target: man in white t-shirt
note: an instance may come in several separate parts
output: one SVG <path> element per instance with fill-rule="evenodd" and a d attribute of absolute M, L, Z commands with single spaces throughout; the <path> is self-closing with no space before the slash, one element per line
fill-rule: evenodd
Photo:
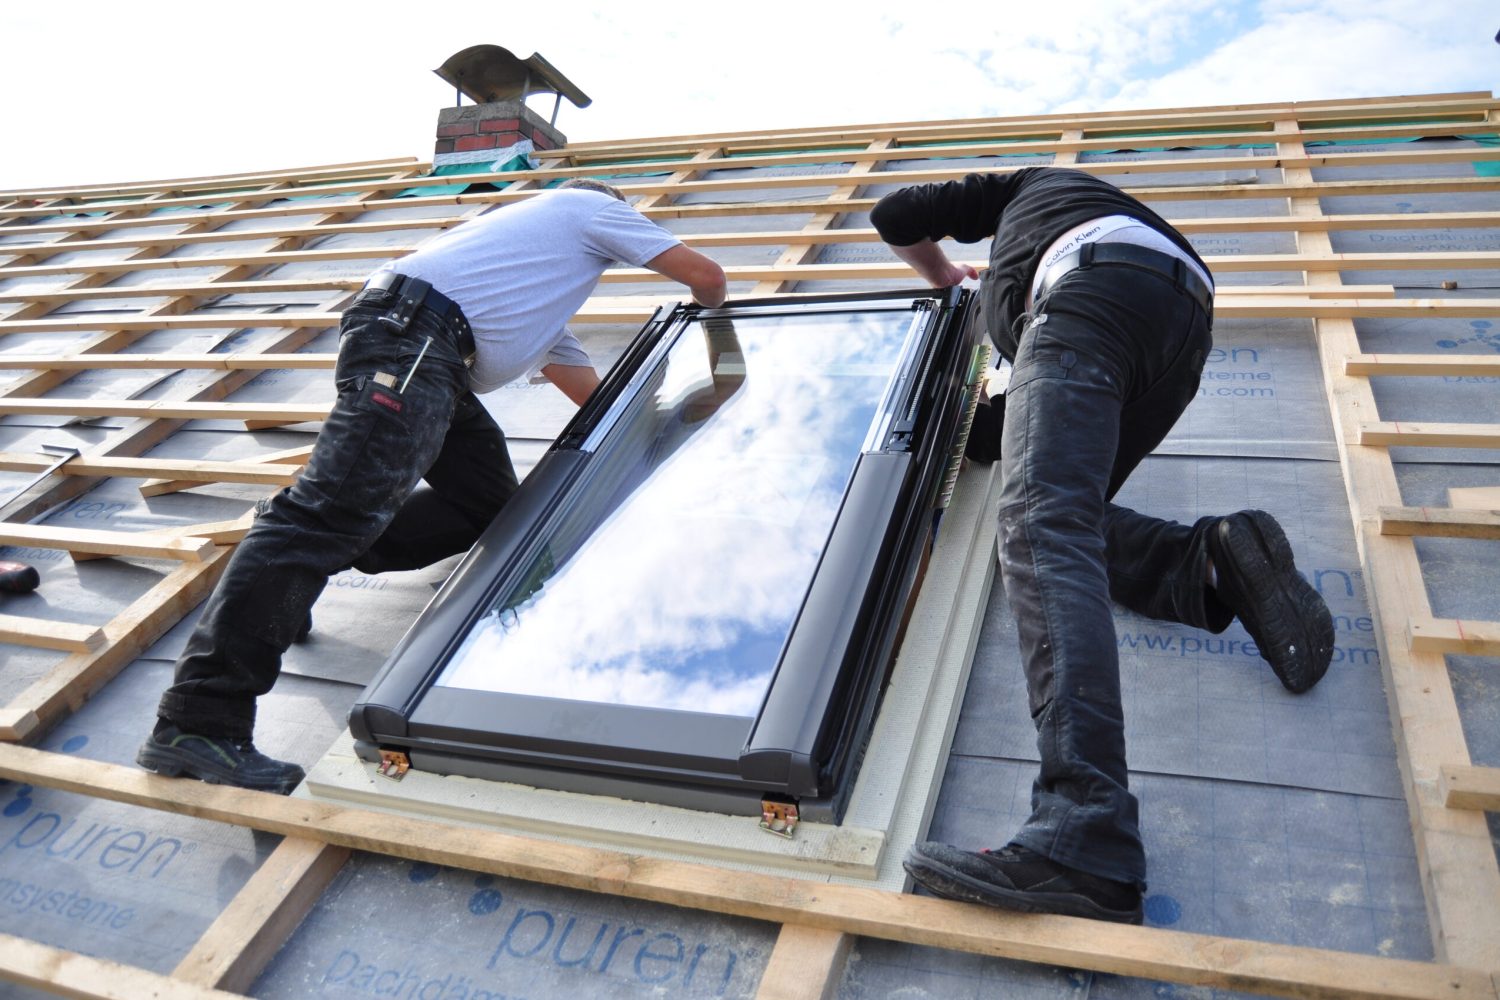
<path fill-rule="evenodd" d="M 727 283 L 721 268 L 630 208 L 617 188 L 580 178 L 552 191 L 479 217 L 432 240 L 425 247 L 374 274 L 343 315 L 335 380 L 339 394 L 300 479 L 260 506 L 254 525 L 236 550 L 177 664 L 174 682 L 161 697 L 156 728 L 136 757 L 148 771 L 287 794 L 305 777 L 302 767 L 262 755 L 252 744 L 256 699 L 273 687 L 285 649 L 305 631 L 311 607 L 331 574 L 351 565 L 368 572 L 422 567 L 469 548 L 518 487 L 502 432 L 476 397 L 536 368 L 576 403 L 581 404 L 600 381 L 589 359 L 566 325 L 613 262 L 646 267 L 690 287 L 695 301 L 710 308 L 723 303 Z"/>

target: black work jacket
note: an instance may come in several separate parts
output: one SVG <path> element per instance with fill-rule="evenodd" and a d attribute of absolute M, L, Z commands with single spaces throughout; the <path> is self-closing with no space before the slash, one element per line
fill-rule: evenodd
<path fill-rule="evenodd" d="M 1155 212 L 1112 185 L 1089 174 L 1063 168 L 1028 168 L 1005 174 L 970 174 L 958 181 L 909 187 L 888 194 L 873 208 L 870 219 L 885 243 L 906 247 L 926 239 L 936 241 L 949 236 L 961 243 L 972 243 L 993 236 L 988 270 L 982 275 L 980 296 L 987 329 L 1003 356 L 1014 360 L 1019 323 L 1035 271 L 1043 252 L 1063 233 L 1092 219 L 1113 215 L 1130 216 L 1163 234 L 1202 264 L 1188 241 Z"/>

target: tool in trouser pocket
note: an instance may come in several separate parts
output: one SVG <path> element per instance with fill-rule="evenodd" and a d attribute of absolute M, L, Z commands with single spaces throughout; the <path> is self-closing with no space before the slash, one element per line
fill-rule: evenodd
<path fill-rule="evenodd" d="M 433 337 L 426 337 L 423 345 L 397 390 L 400 393 L 404 393 L 412 377 L 425 356 L 433 341 Z"/>
<path fill-rule="evenodd" d="M 34 567 L 21 563 L 0 561 L 0 592 L 16 594 L 29 593 L 37 588 L 40 582 L 40 575 Z"/>

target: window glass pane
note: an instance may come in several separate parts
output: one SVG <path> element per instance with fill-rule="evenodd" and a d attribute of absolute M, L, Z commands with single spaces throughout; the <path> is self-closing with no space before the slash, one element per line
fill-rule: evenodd
<path fill-rule="evenodd" d="M 913 317 L 909 309 L 695 321 L 685 327 L 593 455 L 586 478 L 523 576 L 476 624 L 436 682 L 451 687 L 747 717 L 755 716 L 837 515 L 840 503 L 897 363 Z"/>

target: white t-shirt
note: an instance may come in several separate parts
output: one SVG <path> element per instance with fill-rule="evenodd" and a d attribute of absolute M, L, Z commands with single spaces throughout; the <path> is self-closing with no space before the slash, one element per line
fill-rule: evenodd
<path fill-rule="evenodd" d="M 638 267 L 680 243 L 678 239 L 624 203 L 604 193 L 582 189 L 560 189 L 502 207 L 443 233 L 414 253 L 382 267 L 425 280 L 460 306 L 474 333 L 477 357 L 469 375 L 475 392 L 492 391 L 541 364 L 589 365 L 589 358 L 565 324 L 589 297 L 603 271 L 616 262 Z"/>

